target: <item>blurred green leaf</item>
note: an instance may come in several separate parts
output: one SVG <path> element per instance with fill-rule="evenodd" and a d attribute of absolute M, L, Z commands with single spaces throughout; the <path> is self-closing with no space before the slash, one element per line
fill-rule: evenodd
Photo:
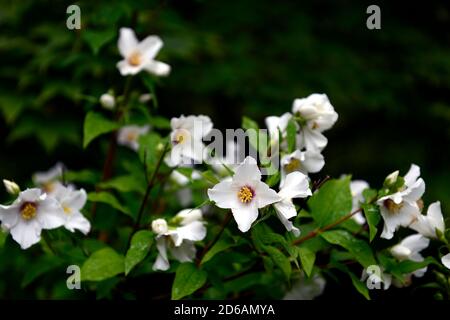
<path fill-rule="evenodd" d="M 130 247 L 126 254 L 125 261 L 125 275 L 128 275 L 131 270 L 140 262 L 144 259 L 150 250 L 153 243 L 154 235 L 151 231 L 145 230 L 141 230 L 136 233 L 132 238 Z"/>
<path fill-rule="evenodd" d="M 134 218 L 130 210 L 126 207 L 121 204 L 120 203 L 115 196 L 110 193 L 103 191 L 101 192 L 92 192 L 88 194 L 88 200 L 92 202 L 97 202 L 104 203 L 109 205 L 113 208 L 126 214 Z"/>
<path fill-rule="evenodd" d="M 87 113 L 84 123 L 84 129 L 83 148 L 86 148 L 90 143 L 93 140 L 100 135 L 113 131 L 119 128 L 119 125 L 116 123 L 103 117 L 103 115 L 95 111 L 91 111 Z"/>
<path fill-rule="evenodd" d="M 372 242 L 376 235 L 378 230 L 377 227 L 378 223 L 380 222 L 381 216 L 378 205 L 368 204 L 363 204 L 362 206 L 365 217 L 369 227 L 369 234 L 370 242 Z"/>
<path fill-rule="evenodd" d="M 171 296 L 173 300 L 178 300 L 193 293 L 202 287 L 205 283 L 207 279 L 207 273 L 204 271 L 199 269 L 192 263 L 183 263 L 178 266 L 175 277 L 174 283 L 173 283 Z"/>
<path fill-rule="evenodd" d="M 100 281 L 111 278 L 125 272 L 124 271 L 124 257 L 116 252 L 111 248 L 108 247 L 95 252 L 86 260 L 81 268 L 81 277 L 82 281 Z"/>
<path fill-rule="evenodd" d="M 87 29 L 82 32 L 83 39 L 85 40 L 90 47 L 95 56 L 96 55 L 97 55 L 101 48 L 115 38 L 116 34 L 115 30 L 114 29 L 98 31 L 94 30 L 91 30 Z"/>

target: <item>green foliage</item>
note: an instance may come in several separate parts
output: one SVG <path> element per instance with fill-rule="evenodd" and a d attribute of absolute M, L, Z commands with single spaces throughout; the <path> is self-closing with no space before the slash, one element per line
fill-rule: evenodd
<path fill-rule="evenodd" d="M 362 206 L 363 210 L 367 223 L 369 227 L 369 236 L 370 242 L 372 242 L 376 235 L 378 230 L 377 226 L 381 219 L 381 215 L 378 206 L 369 204 L 363 204 Z"/>
<path fill-rule="evenodd" d="M 99 250 L 93 253 L 84 263 L 81 268 L 81 277 L 82 281 L 101 281 L 115 276 L 119 274 L 124 273 L 125 269 L 124 264 L 124 257 L 116 252 L 111 248 L 107 247 Z"/>
<path fill-rule="evenodd" d="M 184 263 L 179 265 L 177 269 L 174 282 L 172 288 L 172 292 L 171 296 L 173 300 L 178 300 L 193 293 L 204 285 L 207 279 L 207 275 L 205 271 L 198 269 L 194 264 L 190 263 Z"/>
<path fill-rule="evenodd" d="M 108 192 L 103 191 L 101 192 L 93 192 L 88 194 L 88 200 L 92 202 L 97 202 L 106 204 L 117 210 L 118 210 L 132 217 L 134 217 L 130 210 L 126 207 L 121 204 L 114 195 Z"/>
<path fill-rule="evenodd" d="M 86 116 L 84 123 L 84 130 L 83 147 L 86 148 L 90 143 L 93 140 L 99 136 L 117 129 L 119 127 L 118 124 L 110 120 L 106 119 L 103 115 L 99 113 L 94 111 L 90 111 Z"/>
<path fill-rule="evenodd" d="M 142 230 L 134 234 L 131 240 L 130 247 L 125 257 L 125 275 L 128 275 L 133 268 L 140 262 L 144 259 L 150 250 L 153 243 L 154 235 L 152 232 L 146 230 Z"/>
<path fill-rule="evenodd" d="M 295 121 L 294 118 L 291 118 L 288 123 L 286 131 L 287 131 L 287 135 L 288 151 L 290 153 L 294 152 L 297 144 L 296 141 L 297 130 L 297 126 Z"/>
<path fill-rule="evenodd" d="M 313 269 L 316 257 L 316 256 L 315 252 L 311 250 L 306 246 L 302 246 L 297 249 L 298 253 L 303 269 L 308 277 L 310 276 Z"/>

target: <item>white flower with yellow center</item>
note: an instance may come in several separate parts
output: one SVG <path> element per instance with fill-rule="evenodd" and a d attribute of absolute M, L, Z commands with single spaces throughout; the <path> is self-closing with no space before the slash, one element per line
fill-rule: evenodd
<path fill-rule="evenodd" d="M 215 202 L 218 207 L 231 210 L 241 232 L 247 232 L 250 228 L 252 224 L 257 218 L 259 213 L 259 209 L 271 204 L 283 200 L 280 196 L 266 184 L 261 181 L 261 173 L 254 158 L 250 157 L 246 157 L 242 164 L 237 168 L 233 177 L 229 179 L 226 179 L 217 184 L 212 188 L 208 190 L 208 195 L 210 200 Z"/>
<path fill-rule="evenodd" d="M 399 243 L 391 248 L 390 251 L 393 256 L 400 261 L 408 260 L 416 262 L 420 262 L 424 261 L 424 259 L 420 252 L 428 247 L 430 240 L 426 238 L 420 234 L 415 234 L 405 238 Z M 423 276 L 427 270 L 427 267 L 416 270 L 413 274 L 417 277 Z"/>
<path fill-rule="evenodd" d="M 352 212 L 353 212 L 359 209 L 361 205 L 364 201 L 363 192 L 365 189 L 369 188 L 369 184 L 365 181 L 361 180 L 355 180 L 350 182 L 350 187 L 352 198 Z M 366 221 L 362 212 L 359 212 L 352 216 L 352 217 L 359 225 L 363 225 Z"/>
<path fill-rule="evenodd" d="M 338 116 L 330 102 L 326 94 L 312 94 L 304 99 L 295 99 L 293 103 L 292 112 L 296 117 L 300 118 L 301 127 L 300 134 L 297 139 L 299 149 L 305 148 L 308 150 L 321 150 L 326 146 L 328 141 L 326 137 L 322 135 L 322 132 L 331 128 L 337 120 Z"/>
<path fill-rule="evenodd" d="M 410 228 L 429 238 L 437 238 L 436 230 L 438 230 L 443 234 L 445 230 L 445 225 L 440 203 L 439 201 L 433 203 L 429 206 L 427 211 L 427 215 L 419 215 L 417 221 L 413 222 L 410 226 Z"/>
<path fill-rule="evenodd" d="M 47 171 L 41 172 L 37 172 L 33 175 L 32 179 L 34 184 L 42 188 L 47 194 L 51 194 L 57 187 L 57 186 L 61 184 L 60 182 L 62 178 L 64 169 L 64 165 L 62 163 L 58 163 Z"/>
<path fill-rule="evenodd" d="M 401 190 L 390 195 L 385 196 L 376 201 L 379 206 L 381 214 L 384 220 L 384 228 L 381 237 L 387 239 L 391 239 L 394 233 L 400 226 L 407 227 L 419 219 L 421 209 L 419 205 L 422 196 L 425 190 L 425 183 L 422 178 L 419 178 L 420 174 L 420 168 L 416 165 L 412 165 L 410 169 L 404 178 L 405 184 Z"/>
<path fill-rule="evenodd" d="M 158 255 L 153 266 L 153 270 L 167 270 L 170 266 L 168 252 L 170 253 L 173 258 L 180 262 L 189 262 L 194 260 L 196 251 L 194 244 L 195 241 L 200 241 L 204 239 L 206 235 L 206 228 L 202 219 L 202 214 L 200 209 L 186 209 L 181 211 L 170 221 L 178 227 L 172 227 L 163 219 L 157 219 L 152 222 L 152 230 L 157 234 L 156 239 L 157 243 Z"/>
<path fill-rule="evenodd" d="M 306 175 L 310 173 L 314 173 L 318 172 L 322 169 L 325 164 L 324 158 L 322 154 L 318 151 L 314 150 L 302 151 L 297 150 L 292 153 L 284 156 L 281 159 L 281 183 L 282 185 L 287 174 L 294 172 L 300 172 Z"/>
<path fill-rule="evenodd" d="M 150 126 L 147 125 L 143 126 L 132 125 L 128 125 L 121 128 L 118 132 L 117 139 L 117 143 L 121 145 L 126 146 L 130 148 L 135 151 L 138 151 L 139 147 L 139 140 L 140 136 L 145 134 L 149 131 L 150 127 Z"/>
<path fill-rule="evenodd" d="M 285 180 L 278 194 L 282 200 L 274 204 L 274 207 L 278 217 L 288 231 L 292 231 L 295 236 L 300 236 L 300 231 L 298 228 L 294 227 L 292 222 L 287 219 L 297 216 L 297 212 L 292 200 L 292 199 L 297 198 L 304 198 L 311 195 L 311 191 L 309 187 L 309 182 L 307 176 L 300 172 L 294 172 L 287 175 Z"/>
<path fill-rule="evenodd" d="M 200 163 L 204 160 L 205 147 L 202 139 L 209 134 L 213 127 L 211 119 L 207 116 L 202 115 L 196 116 L 191 115 L 186 117 L 182 115 L 178 118 L 171 118 L 171 125 L 172 130 L 171 134 L 172 150 L 166 162 L 171 166 L 177 166 L 181 164 L 188 164 L 192 162 L 192 160 L 196 163 Z"/>
<path fill-rule="evenodd" d="M 85 234 L 89 233 L 91 228 L 91 224 L 84 216 L 81 212 L 81 210 L 86 203 L 87 199 L 87 195 L 84 189 L 76 190 L 71 186 L 67 187 L 62 185 L 58 186 L 52 196 L 59 202 L 62 207 L 64 214 L 65 220 L 64 227 L 71 232 L 75 232 L 75 228 Z"/>
<path fill-rule="evenodd" d="M 56 199 L 49 197 L 38 188 L 33 188 L 20 192 L 17 199 L 10 206 L 0 206 L 0 219 L 3 228 L 9 230 L 14 240 L 19 243 L 22 249 L 26 249 L 39 242 L 42 229 L 53 229 L 64 225 L 65 221 L 63 209 Z"/>
<path fill-rule="evenodd" d="M 154 59 L 162 47 L 163 43 L 160 37 L 154 35 L 146 37 L 145 39 L 139 42 L 133 30 L 128 28 L 121 28 L 118 43 L 119 52 L 124 59 L 118 62 L 117 66 L 122 76 L 129 75 L 134 75 L 143 70 L 158 76 L 165 76 L 169 74 L 171 69 L 169 65 Z"/>

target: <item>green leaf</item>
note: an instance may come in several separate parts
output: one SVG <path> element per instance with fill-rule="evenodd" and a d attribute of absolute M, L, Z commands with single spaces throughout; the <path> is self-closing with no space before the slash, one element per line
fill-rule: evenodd
<path fill-rule="evenodd" d="M 146 173 L 150 173 L 155 169 L 162 152 L 164 148 L 164 142 L 158 134 L 154 132 L 151 132 L 146 134 L 139 137 L 139 156 L 142 163 L 146 162 L 148 172 Z"/>
<path fill-rule="evenodd" d="M 101 178 L 100 174 L 96 171 L 90 170 L 84 169 L 86 170 L 74 171 L 65 171 L 64 173 L 64 177 L 66 181 L 83 183 L 88 184 L 93 184 L 97 183 L 100 179 Z"/>
<path fill-rule="evenodd" d="M 159 129 L 169 129 L 171 128 L 170 121 L 167 119 L 163 117 L 159 116 L 152 116 L 149 120 L 149 124 L 153 127 Z"/>
<path fill-rule="evenodd" d="M 232 247 L 236 245 L 235 244 L 231 239 L 227 238 L 223 239 L 219 239 L 208 251 L 204 256 L 201 262 L 202 265 L 212 259 L 215 255 Z"/>
<path fill-rule="evenodd" d="M 2 248 L 4 246 L 6 239 L 8 235 L 9 234 L 0 229 L 0 248 Z"/>
<path fill-rule="evenodd" d="M 83 38 L 90 47 L 95 56 L 96 55 L 97 55 L 100 49 L 106 44 L 115 38 L 116 34 L 114 30 L 110 29 L 111 30 L 99 31 L 85 30 L 81 33 L 83 37 Z"/>
<path fill-rule="evenodd" d="M 116 123 L 103 117 L 100 113 L 92 111 L 87 113 L 84 123 L 84 129 L 83 148 L 86 148 L 92 140 L 101 135 L 115 130 L 119 128 L 119 125 Z"/>
<path fill-rule="evenodd" d="M 327 231 L 321 234 L 321 237 L 330 243 L 335 245 L 339 245 L 349 251 L 362 266 L 367 267 L 371 265 L 375 265 L 376 263 L 372 250 L 368 244 L 364 241 L 356 238 L 351 234 L 344 230 L 334 230 L 332 231 Z"/>
<path fill-rule="evenodd" d="M 367 204 L 368 203 L 373 202 L 377 197 L 378 193 L 377 190 L 368 188 L 364 190 L 363 190 L 362 194 Z"/>
<path fill-rule="evenodd" d="M 315 252 L 311 250 L 307 247 L 306 246 L 302 246 L 297 248 L 301 264 L 305 272 L 308 277 L 310 276 L 315 262 L 316 256 Z"/>
<path fill-rule="evenodd" d="M 259 125 L 253 120 L 245 116 L 243 116 L 242 121 L 242 128 L 245 130 L 252 129 L 258 131 L 259 129 Z"/>
<path fill-rule="evenodd" d="M 369 238 L 371 243 L 378 231 L 377 226 L 380 221 L 381 217 L 380 211 L 378 206 L 371 204 L 363 204 L 362 206 L 365 217 L 369 227 Z"/>
<path fill-rule="evenodd" d="M 146 188 L 145 176 L 142 175 L 138 177 L 131 175 L 122 175 L 124 176 L 119 176 L 107 181 L 99 183 L 99 187 L 103 189 L 114 189 L 120 192 L 144 192 Z"/>
<path fill-rule="evenodd" d="M 207 275 L 205 271 L 199 269 L 192 263 L 184 263 L 179 265 L 177 269 L 174 282 L 172 288 L 172 292 L 171 296 L 173 300 L 178 300 L 193 293 L 204 285 L 207 279 Z"/>
<path fill-rule="evenodd" d="M 277 172 L 269 176 L 266 181 L 266 184 L 270 186 L 268 187 L 272 187 L 275 186 L 279 181 L 280 183 L 281 175 L 279 171 L 278 170 Z"/>
<path fill-rule="evenodd" d="M 287 279 L 289 279 L 292 271 L 291 265 L 289 260 L 280 250 L 275 247 L 271 246 L 264 246 L 264 251 L 268 253 L 268 254 L 272 259 L 275 265 L 279 267 L 282 271 L 286 278 Z"/>
<path fill-rule="evenodd" d="M 88 194 L 88 200 L 92 202 L 97 202 L 104 203 L 109 205 L 115 209 L 124 213 L 132 217 L 134 217 L 133 216 L 130 210 L 122 205 L 117 199 L 115 196 L 108 192 L 101 191 L 103 192 L 92 192 Z"/>
<path fill-rule="evenodd" d="M 367 300 L 371 300 L 368 289 L 366 283 L 361 281 L 358 277 L 351 272 L 347 272 L 350 277 L 353 285 L 360 294 L 364 296 Z"/>
<path fill-rule="evenodd" d="M 288 152 L 291 153 L 296 149 L 296 141 L 297 127 L 294 118 L 291 118 L 288 123 L 286 131 L 287 132 L 287 136 Z"/>
<path fill-rule="evenodd" d="M 100 281 L 111 278 L 115 276 L 124 272 L 124 257 L 116 252 L 111 248 L 107 247 L 95 252 L 86 260 L 81 268 L 81 277 L 82 281 Z"/>
<path fill-rule="evenodd" d="M 142 230 L 134 234 L 132 238 L 130 247 L 126 255 L 125 260 L 125 275 L 128 275 L 131 270 L 140 262 L 144 259 L 150 250 L 153 243 L 154 236 L 152 232 L 147 230 Z"/>
<path fill-rule="evenodd" d="M 350 213 L 352 206 L 352 196 L 350 190 L 350 176 L 339 180 L 334 179 L 328 181 L 309 199 L 308 204 L 313 219 L 317 222 L 320 227 L 323 227 L 336 221 L 340 218 Z"/>
<path fill-rule="evenodd" d="M 33 267 L 25 269 L 27 270 L 22 280 L 21 287 L 23 288 L 27 286 L 40 276 L 46 273 L 63 265 L 63 261 L 55 256 L 45 256 L 45 255 L 33 263 Z"/>
<path fill-rule="evenodd" d="M 409 260 L 402 261 L 398 263 L 392 264 L 388 271 L 394 275 L 398 277 L 402 275 L 413 273 L 415 271 L 426 267 L 430 264 L 434 264 L 438 266 L 441 265 L 432 257 L 428 257 L 423 260 L 424 261 L 418 262 L 417 262 Z"/>

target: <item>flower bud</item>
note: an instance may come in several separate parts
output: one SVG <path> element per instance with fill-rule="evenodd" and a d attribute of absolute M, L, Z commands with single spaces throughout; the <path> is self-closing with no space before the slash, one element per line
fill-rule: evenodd
<path fill-rule="evenodd" d="M 139 96 L 139 102 L 144 103 L 145 103 L 151 100 L 152 99 L 152 95 L 150 94 L 143 94 Z"/>
<path fill-rule="evenodd" d="M 391 185 L 395 184 L 395 182 L 396 182 L 399 175 L 399 171 L 398 170 L 390 174 L 386 177 L 385 182 L 386 184 Z"/>
<path fill-rule="evenodd" d="M 115 106 L 115 100 L 114 96 L 108 93 L 103 93 L 100 98 L 100 102 L 103 108 L 110 110 L 113 110 Z"/>
<path fill-rule="evenodd" d="M 396 258 L 400 260 L 405 260 L 409 258 L 411 254 L 412 253 L 410 249 L 404 246 L 398 245 L 396 245 L 392 247 L 390 251 L 392 255 Z"/>
<path fill-rule="evenodd" d="M 157 219 L 152 222 L 152 231 L 158 234 L 164 234 L 168 232 L 168 227 L 167 223 L 165 219 Z"/>
<path fill-rule="evenodd" d="M 12 195 L 18 195 L 20 192 L 21 191 L 19 186 L 15 182 L 4 179 L 3 178 L 3 183 L 7 192 Z"/>
<path fill-rule="evenodd" d="M 184 209 L 177 214 L 176 217 L 181 219 L 180 223 L 182 224 L 180 225 L 185 225 L 195 221 L 201 220 L 202 218 L 202 213 L 200 209 Z"/>

